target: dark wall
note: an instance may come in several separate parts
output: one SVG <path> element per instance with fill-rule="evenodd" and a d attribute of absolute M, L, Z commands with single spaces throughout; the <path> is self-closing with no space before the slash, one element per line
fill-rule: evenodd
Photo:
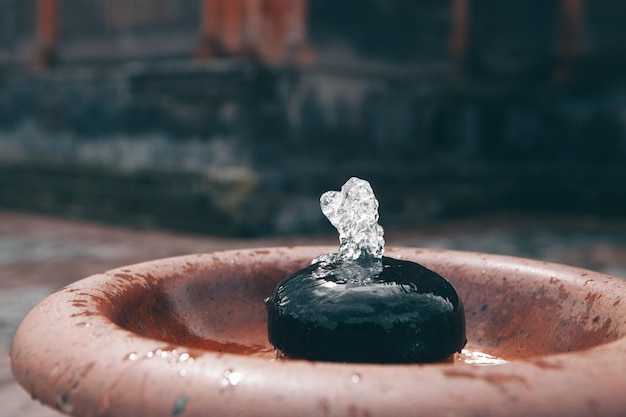
<path fill-rule="evenodd" d="M 34 45 L 35 19 L 35 0 L 5 0 L 0 5 L 0 65 L 15 62 L 26 63 Z"/>
<path fill-rule="evenodd" d="M 60 38 L 59 60 L 64 62 L 98 60 L 120 60 L 154 58 L 190 57 L 197 41 L 200 25 L 200 2 L 196 0 L 143 0 L 121 1 L 81 0 L 61 0 L 61 9 L 62 22 Z"/>
<path fill-rule="evenodd" d="M 20 45 L 29 45 L 28 25 L 0 26 L 0 143 L 26 126 L 36 126 L 37 141 L 21 135 L 20 164 L 90 164 L 65 153 L 65 146 L 52 155 L 50 142 L 69 135 L 74 141 L 99 143 L 103 149 L 119 137 L 131 143 L 153 135 L 181 145 L 225 140 L 246 157 L 239 161 L 256 174 L 251 182 L 255 199 L 269 207 L 281 202 L 277 212 L 263 211 L 265 219 L 256 219 L 259 232 L 315 229 L 321 223 L 317 199 L 322 191 L 338 188 L 352 174 L 370 179 L 380 195 L 390 223 L 411 223 L 419 219 L 507 209 L 544 210 L 619 215 L 626 213 L 626 197 L 618 179 L 626 177 L 626 85 L 623 61 L 626 30 L 619 18 L 626 9 L 618 0 L 585 1 L 578 53 L 564 60 L 558 36 L 560 17 L 558 0 L 517 1 L 472 0 L 465 52 L 460 62 L 449 54 L 453 25 L 450 0 L 310 0 L 309 35 L 317 60 L 310 66 L 269 65 L 252 58 L 223 58 L 200 62 L 190 59 L 198 34 L 197 1 L 160 0 L 149 13 L 140 13 L 151 1 L 115 2 L 64 0 L 64 21 L 58 65 L 43 72 L 30 72 Z M 197 185 L 194 192 L 179 194 L 182 213 L 201 209 L 194 199 L 239 215 L 250 212 L 212 203 L 215 198 L 229 200 L 221 194 L 195 193 L 205 185 Z M 19 207 L 48 207 L 35 191 L 27 198 L 14 199 L 17 194 L 5 190 L 0 205 Z M 45 201 L 62 201 L 74 188 L 65 178 L 80 174 L 79 168 L 57 174 L 59 195 Z M 0 5 L 17 17 L 32 8 L 32 2 L 11 0 Z M 86 193 L 74 200 L 75 212 L 94 213 Z M 172 184 L 147 172 L 154 191 L 161 182 L 169 199 Z M 112 163 L 108 175 L 133 184 L 129 178 L 114 173 L 122 169 Z M 12 184 L 24 173 L 11 162 Z M 112 204 L 122 214 L 130 216 L 129 204 Z M 231 224 L 245 224 L 246 234 L 255 228 L 243 219 L 234 219 Z M 104 4 L 121 8 L 106 15 Z M 89 170 L 92 179 L 102 171 Z M 109 198 L 123 201 L 123 193 Z M 240 207 L 250 207 L 243 197 Z M 151 204 L 137 204 L 145 211 Z M 192 182 L 205 184 L 201 176 Z M 64 206 L 55 203 L 55 213 Z"/>
<path fill-rule="evenodd" d="M 314 44 L 320 48 L 332 47 L 338 42 L 347 44 L 354 52 L 365 57 L 398 63 L 431 60 L 444 61 L 448 60 L 449 36 L 451 29 L 450 14 L 451 0 L 423 0 L 418 2 L 402 0 L 379 1 L 375 0 L 352 1 L 314 0 L 310 2 L 310 33 Z"/>
<path fill-rule="evenodd" d="M 471 17 L 467 62 L 467 69 L 473 76 L 496 77 L 514 74 L 532 78 L 550 77 L 550 72 L 555 66 L 558 56 L 557 36 L 559 20 L 559 0 L 533 0 L 509 2 L 503 2 L 495 0 L 472 0 L 469 13 Z"/>

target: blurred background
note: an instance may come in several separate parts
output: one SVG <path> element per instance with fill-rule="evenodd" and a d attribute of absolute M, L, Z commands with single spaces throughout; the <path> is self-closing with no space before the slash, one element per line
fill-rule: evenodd
<path fill-rule="evenodd" d="M 626 4 L 618 0 L 529 0 L 513 2 L 486 0 L 0 0 L 0 207 L 144 227 L 156 227 L 233 236 L 254 236 L 318 231 L 328 225 L 320 213 L 318 199 L 323 190 L 337 189 L 353 174 L 370 180 L 380 200 L 383 226 L 403 227 L 482 213 L 509 211 L 619 217 L 626 213 L 626 35 L 623 23 Z"/>
<path fill-rule="evenodd" d="M 38 405 L 12 380 L 8 355 L 15 328 L 34 304 L 60 287 L 88 275 L 130 263 L 180 254 L 245 247 L 308 244 L 337 244 L 336 234 L 319 209 L 319 196 L 355 175 L 370 181 L 380 202 L 381 221 L 388 244 L 489 252 L 541 259 L 593 269 L 617 276 L 626 277 L 626 10 L 626 2 L 613 0 L 0 0 L 0 400 L 3 417 L 52 417 L 58 412 Z"/>

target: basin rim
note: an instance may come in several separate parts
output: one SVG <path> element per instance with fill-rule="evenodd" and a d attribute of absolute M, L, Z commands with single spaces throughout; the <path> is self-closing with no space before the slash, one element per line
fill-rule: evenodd
<path fill-rule="evenodd" d="M 626 337 L 585 350 L 525 359 L 494 367 L 452 367 L 448 365 L 388 365 L 319 363 L 303 361 L 270 361 L 239 355 L 206 351 L 194 353 L 193 362 L 170 363 L 174 351 L 183 352 L 191 349 L 143 337 L 122 328 L 103 315 L 79 316 L 94 306 L 74 304 L 75 292 L 100 296 L 120 273 L 136 274 L 161 269 L 160 274 L 180 270 L 190 263 L 242 261 L 248 259 L 262 259 L 278 262 L 287 258 L 310 259 L 320 254 L 335 251 L 334 247 L 259 248 L 188 255 L 145 262 L 119 268 L 78 281 L 47 297 L 28 314 L 17 331 L 11 350 L 11 366 L 17 381 L 36 399 L 71 415 L 151 415 L 155 416 L 236 415 L 355 415 L 415 415 L 417 410 L 424 415 L 499 415 L 524 416 L 532 409 L 534 414 L 580 416 L 594 414 L 609 416 L 623 415 L 626 405 Z M 387 248 L 386 255 L 427 264 L 452 260 L 458 265 L 485 265 L 485 269 L 497 267 L 524 273 L 557 277 L 568 285 L 593 285 L 595 291 L 626 295 L 626 281 L 600 273 L 564 265 L 507 256 L 436 249 L 406 248 Z M 148 360 L 128 360 L 129 353 L 142 354 L 159 350 L 170 355 Z M 234 371 L 239 375 L 236 384 L 228 378 Z M 89 326 L 78 327 L 79 322 L 89 322 Z M 615 319 L 626 321 L 626 315 Z"/>

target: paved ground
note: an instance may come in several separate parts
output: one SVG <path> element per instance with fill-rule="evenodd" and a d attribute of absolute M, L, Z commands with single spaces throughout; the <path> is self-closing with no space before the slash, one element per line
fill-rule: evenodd
<path fill-rule="evenodd" d="M 306 244 L 336 244 L 337 238 L 330 232 L 327 236 L 254 239 L 225 239 L 155 231 L 135 230 L 0 211 L 0 417 L 59 417 L 58 413 L 35 402 L 15 383 L 10 372 L 8 353 L 13 335 L 22 318 L 36 303 L 56 289 L 83 277 L 115 267 L 145 260 L 182 254 L 242 247 Z M 386 241 L 391 245 L 434 247 L 507 254 L 570 264 L 601 271 L 626 278 L 626 221 L 601 221 L 596 219 L 564 218 L 512 215 L 497 215 L 441 223 L 433 226 L 399 231 L 386 231 Z"/>

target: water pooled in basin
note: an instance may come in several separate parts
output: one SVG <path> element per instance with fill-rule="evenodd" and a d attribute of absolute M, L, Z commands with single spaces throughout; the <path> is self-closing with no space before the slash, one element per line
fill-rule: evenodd
<path fill-rule="evenodd" d="M 449 363 L 445 363 L 446 365 L 461 366 L 490 366 L 507 364 L 510 361 L 475 349 L 465 348 L 459 352 L 454 354 L 452 359 Z M 286 361 L 295 359 L 284 355 L 280 350 L 275 350 L 273 355 L 266 355 L 263 357 L 272 361 Z M 351 380 L 354 383 L 358 383 L 361 379 L 361 375 L 357 373 L 352 375 Z"/>
<path fill-rule="evenodd" d="M 457 366 L 482 366 L 501 365 L 509 362 L 505 359 L 474 349 L 464 348 L 461 352 L 454 355 L 453 364 Z M 130 353 L 123 359 L 131 361 L 142 359 L 158 358 L 165 359 L 172 365 L 180 364 L 191 365 L 194 363 L 194 357 L 185 351 L 180 352 L 175 349 L 171 350 L 163 349 L 156 349 L 140 354 L 133 352 Z M 268 360 L 272 362 L 276 360 L 292 360 L 279 351 L 271 347 L 265 347 L 263 351 L 251 355 L 246 353 L 246 356 L 252 356 Z M 236 386 L 241 379 L 241 373 L 228 370 L 224 373 L 223 384 L 226 386 Z M 354 374 L 352 379 L 356 384 L 360 379 L 360 374 Z M 185 369 L 180 369 L 179 376 L 186 376 L 189 372 Z M 238 352 L 229 352 L 232 353 L 240 353 Z"/>
<path fill-rule="evenodd" d="M 487 366 L 500 365 L 508 363 L 508 361 L 504 359 L 476 350 L 469 349 L 465 348 L 459 353 L 455 354 L 454 361 L 455 366 L 456 365 Z"/>

